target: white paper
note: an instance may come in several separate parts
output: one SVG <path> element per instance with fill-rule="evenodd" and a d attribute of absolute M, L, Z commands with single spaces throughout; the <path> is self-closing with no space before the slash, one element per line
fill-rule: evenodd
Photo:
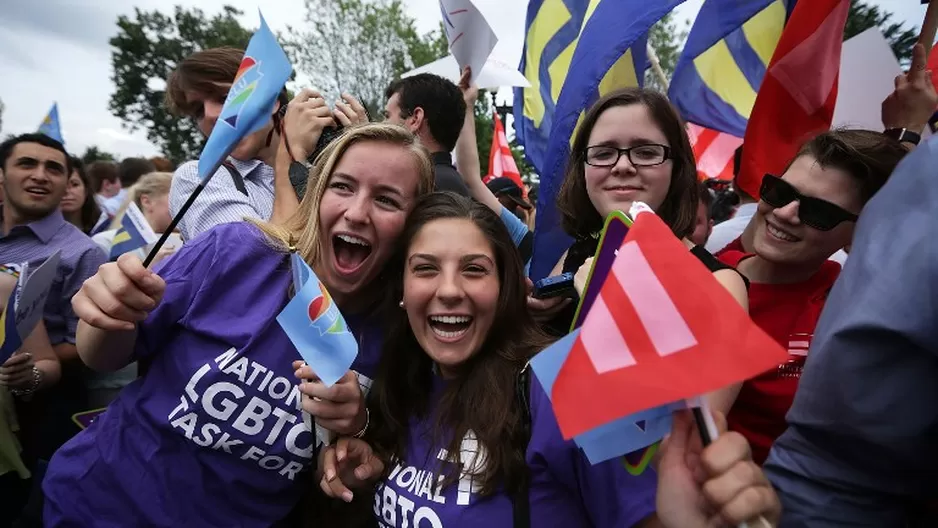
<path fill-rule="evenodd" d="M 889 44 L 877 28 L 872 28 L 844 42 L 842 52 L 837 99 L 832 122 L 832 127 L 846 127 L 882 131 L 884 127 L 882 122 L 881 107 L 883 100 L 895 90 L 894 80 L 896 76 L 904 73 Z M 931 135 L 926 126 L 925 135 Z"/>
<path fill-rule="evenodd" d="M 440 0 L 440 5 L 444 28 L 449 44 L 449 48 L 459 65 L 460 71 L 468 65 L 472 71 L 472 80 L 476 80 L 498 40 L 487 21 L 470 0 Z"/>
<path fill-rule="evenodd" d="M 22 287 L 15 307 L 17 332 L 23 340 L 30 334 L 42 317 L 44 307 L 54 280 L 57 274 L 61 251 L 59 250 L 47 258 L 36 270 L 30 273 Z"/>
<path fill-rule="evenodd" d="M 474 71 L 476 85 L 483 89 L 495 90 L 501 87 L 520 87 L 527 88 L 531 86 L 529 81 L 514 67 L 505 62 L 490 56 L 483 66 L 481 72 Z M 402 77 L 408 77 L 423 73 L 429 73 L 437 75 L 456 83 L 460 81 L 461 73 L 458 63 L 452 54 L 403 74 Z"/>

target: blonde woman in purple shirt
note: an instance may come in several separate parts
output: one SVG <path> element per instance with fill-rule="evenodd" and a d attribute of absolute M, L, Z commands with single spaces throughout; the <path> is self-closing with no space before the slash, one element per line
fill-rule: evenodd
<path fill-rule="evenodd" d="M 282 524 L 307 486 L 317 442 L 309 414 L 302 412 L 291 363 L 300 356 L 275 319 L 290 298 L 292 279 L 288 258 L 291 246 L 311 265 L 345 315 L 361 346 L 354 369 L 371 377 L 380 339 L 365 339 L 376 323 L 369 317 L 385 283 L 382 274 L 416 198 L 432 189 L 433 175 L 428 155 L 411 134 L 396 126 L 375 124 L 353 128 L 331 145 L 318 160 L 309 179 L 314 183 L 294 216 L 282 226 L 247 221 L 218 226 L 192 240 L 154 272 L 145 269 L 137 256 L 123 255 L 86 282 L 72 304 L 82 320 L 78 334 L 78 353 L 91 368 L 106 371 L 120 368 L 135 360 L 148 363 L 147 375 L 125 387 L 106 412 L 54 456 L 44 482 L 46 526 L 136 526 L 267 527 Z M 366 421 L 357 374 L 351 372 L 330 389 L 316 383 L 317 408 L 312 413 L 319 425 L 342 434 L 354 434 Z"/>
<path fill-rule="evenodd" d="M 364 475 L 384 472 L 374 491 L 373 514 L 382 528 L 429 527 L 440 528 L 561 526 L 565 528 L 652 526 L 695 528 L 717 520 L 739 522 L 761 514 L 777 518 L 778 502 L 760 471 L 752 462 L 744 439 L 733 433 L 702 455 L 703 466 L 689 465 L 692 456 L 701 461 L 701 448 L 692 444 L 692 421 L 686 413 L 676 417 L 672 437 L 664 451 L 661 476 L 650 469 L 639 475 L 629 474 L 618 459 L 592 465 L 573 442 L 563 439 L 546 393 L 535 379 L 526 382 L 522 373 L 528 360 L 548 342 L 526 310 L 526 291 L 520 258 L 498 216 L 486 206 L 451 193 L 435 193 L 421 199 L 408 220 L 402 236 L 402 252 L 393 261 L 398 315 L 392 318 L 376 380 L 368 397 L 372 420 L 362 441 L 345 439 L 323 453 L 321 486 L 327 494 L 350 501 L 353 493 L 342 484 L 360 485 Z M 692 468 L 716 481 L 704 492 Z M 656 494 L 665 501 L 656 516 Z M 296 376 L 309 377 L 308 367 L 301 367 Z"/>

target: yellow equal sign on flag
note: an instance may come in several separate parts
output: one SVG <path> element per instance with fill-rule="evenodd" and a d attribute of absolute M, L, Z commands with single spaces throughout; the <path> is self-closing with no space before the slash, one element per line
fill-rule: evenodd
<path fill-rule="evenodd" d="M 746 126 L 767 67 L 778 43 L 787 18 L 794 7 L 795 0 L 753 0 L 745 3 L 734 0 L 707 0 L 698 15 L 672 77 L 669 89 L 669 97 L 684 119 L 695 124 L 738 137 L 744 136 Z"/>

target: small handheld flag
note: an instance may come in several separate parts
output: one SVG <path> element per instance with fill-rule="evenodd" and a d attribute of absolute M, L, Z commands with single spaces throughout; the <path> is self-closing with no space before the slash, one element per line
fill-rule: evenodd
<path fill-rule="evenodd" d="M 64 145 L 65 143 L 62 135 L 58 110 L 57 103 L 54 103 L 53 105 L 39 127 L 38 132 L 58 141 Z"/>
<path fill-rule="evenodd" d="M 57 274 L 61 251 L 59 250 L 46 259 L 34 272 L 28 272 L 27 265 L 23 264 L 18 283 L 9 297 L 6 307 L 0 318 L 2 322 L 0 334 L 0 365 L 4 362 L 22 346 L 22 342 L 32 331 L 42 317 L 43 311 L 52 285 Z"/>
<path fill-rule="evenodd" d="M 294 252 L 291 257 L 294 281 L 301 280 L 306 281 L 296 291 L 295 295 L 277 317 L 278 322 L 305 361 L 327 387 L 337 382 L 350 368 L 358 353 L 358 343 L 349 330 L 344 318 L 328 292 L 313 271 L 299 255 Z"/>
<path fill-rule="evenodd" d="M 283 50 L 267 25 L 263 16 L 260 12 L 260 26 L 250 41 L 216 123 L 204 147 L 198 163 L 198 172 L 202 181 L 192 193 L 147 256 L 143 264 L 148 267 L 183 216 L 230 153 L 244 137 L 264 127 L 272 118 L 275 102 L 292 74 L 292 67 Z"/>
<path fill-rule="evenodd" d="M 752 377 L 784 361 L 788 353 L 755 324 L 734 299 L 672 233 L 655 214 L 639 214 L 635 220 L 603 285 L 553 383 L 552 402 L 561 430 L 567 439 L 625 416 L 707 393 Z"/>
<path fill-rule="evenodd" d="M 14 354 L 22 345 L 22 339 L 16 328 L 16 320 L 15 309 L 17 292 L 19 288 L 19 283 L 18 283 L 11 292 L 4 309 L 0 316 L 0 364 L 2 364 Z"/>
<path fill-rule="evenodd" d="M 123 254 L 146 246 L 155 242 L 158 238 L 152 229 L 147 220 L 135 203 L 131 202 L 121 218 L 121 225 L 113 239 L 109 258 L 113 261 Z"/>

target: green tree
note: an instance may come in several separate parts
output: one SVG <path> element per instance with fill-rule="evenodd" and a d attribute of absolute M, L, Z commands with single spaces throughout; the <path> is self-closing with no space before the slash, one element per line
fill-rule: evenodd
<path fill-rule="evenodd" d="M 336 99 L 340 92 L 350 93 L 361 100 L 373 117 L 377 117 L 384 105 L 384 92 L 390 81 L 416 66 L 426 64 L 446 54 L 446 41 L 440 29 L 421 36 L 416 29 L 415 20 L 406 14 L 401 0 L 306 0 L 305 29 L 289 27 L 287 33 L 292 36 L 285 39 L 285 49 L 292 59 L 296 69 L 306 75 L 314 85 L 330 99 Z"/>
<path fill-rule="evenodd" d="M 220 13 L 209 18 L 201 9 L 176 6 L 171 16 L 157 11 L 143 11 L 136 9 L 133 17 L 121 16 L 117 19 L 118 34 L 109 40 L 112 50 L 111 60 L 113 72 L 111 79 L 116 89 L 108 102 L 111 113 L 123 121 L 124 127 L 130 130 L 145 129 L 148 138 L 176 164 L 199 156 L 204 139 L 192 121 L 171 115 L 164 106 L 165 81 L 181 60 L 195 51 L 222 46 L 246 47 L 253 32 L 241 26 L 237 19 L 243 12 L 226 4 Z"/>
<path fill-rule="evenodd" d="M 660 65 L 667 79 L 673 74 L 689 31 L 690 21 L 685 22 L 683 29 L 679 29 L 672 12 L 668 14 L 650 28 L 648 40 L 650 46 L 656 54 Z M 667 88 L 651 68 L 645 71 L 644 87 L 666 92 Z"/>
<path fill-rule="evenodd" d="M 919 34 L 916 28 L 908 28 L 901 23 L 893 20 L 893 14 L 883 10 L 878 6 L 868 4 L 862 1 L 854 0 L 851 3 L 845 29 L 844 41 L 873 27 L 878 27 L 890 45 L 901 65 L 906 66 L 911 62 L 913 45 L 917 42 Z"/>
<path fill-rule="evenodd" d="M 86 164 L 88 164 L 97 161 L 117 161 L 113 154 L 100 150 L 95 144 L 87 147 L 85 151 L 81 156 L 81 160 Z"/>

